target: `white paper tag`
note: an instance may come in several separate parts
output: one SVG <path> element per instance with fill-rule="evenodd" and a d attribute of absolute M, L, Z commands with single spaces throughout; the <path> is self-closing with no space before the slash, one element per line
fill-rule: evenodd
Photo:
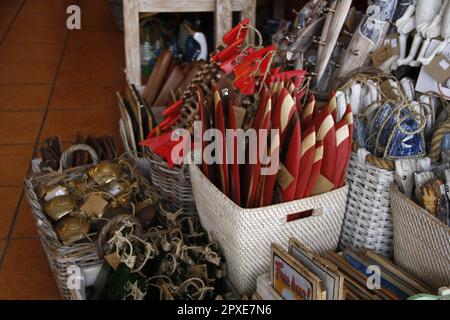
<path fill-rule="evenodd" d="M 442 60 L 439 62 L 439 66 L 444 70 L 447 70 L 449 66 L 450 65 L 446 62 L 448 61 Z"/>
<path fill-rule="evenodd" d="M 435 92 L 442 95 L 446 97 L 450 97 L 450 88 L 439 83 L 425 70 L 427 68 L 424 66 L 422 66 L 416 85 L 415 90 L 422 93 L 429 92 Z M 426 52 L 426 56 L 429 56 L 432 51 L 441 43 L 441 41 L 433 39 L 430 44 Z M 441 54 L 446 55 L 444 56 L 450 57 L 450 45 L 447 45 Z"/>
<path fill-rule="evenodd" d="M 395 48 L 398 46 L 397 39 L 392 39 L 391 41 L 391 45 L 394 49 Z"/>
<path fill-rule="evenodd" d="M 446 189 L 445 184 L 442 184 L 440 187 L 441 194 L 444 195 L 446 194 Z"/>
<path fill-rule="evenodd" d="M 123 185 L 117 184 L 115 184 L 114 187 L 109 190 L 109 194 L 110 193 L 114 196 L 118 195 L 119 194 L 124 190 L 122 186 Z"/>
<path fill-rule="evenodd" d="M 63 187 L 62 186 L 58 186 L 48 192 L 44 198 L 47 202 L 58 196 L 66 195 L 67 194 L 67 190 Z"/>
<path fill-rule="evenodd" d="M 95 194 L 91 194 L 89 197 L 81 207 L 80 210 L 90 216 L 99 217 L 103 214 L 104 210 L 108 204 L 108 202 L 99 196 Z"/>
<path fill-rule="evenodd" d="M 286 167 L 282 164 L 281 165 L 280 169 L 278 172 L 276 178 L 276 180 L 283 191 L 287 189 L 292 183 L 294 180 L 294 178 Z"/>

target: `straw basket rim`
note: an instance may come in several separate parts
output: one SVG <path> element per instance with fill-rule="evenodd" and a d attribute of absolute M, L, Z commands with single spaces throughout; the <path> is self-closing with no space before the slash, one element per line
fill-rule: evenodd
<path fill-rule="evenodd" d="M 291 201 L 274 204 L 268 206 L 252 208 L 245 208 L 238 205 L 228 197 L 211 182 L 198 167 L 198 166 L 194 164 L 190 164 L 189 167 L 191 175 L 196 175 L 202 182 L 207 181 L 214 192 L 216 194 L 222 199 L 219 200 L 223 201 L 234 210 L 238 210 L 242 214 L 251 214 L 260 212 L 262 209 L 267 210 L 277 210 L 284 206 L 288 203 L 294 204 L 306 201 L 313 201 L 320 198 L 325 194 L 331 194 L 329 195 L 340 194 L 344 190 L 348 189 L 348 185 L 335 189 L 325 193 L 312 196 Z"/>
<path fill-rule="evenodd" d="M 397 183 L 393 182 L 390 187 L 390 192 L 394 193 L 402 200 L 406 202 L 410 205 L 414 207 L 414 209 L 422 215 L 424 215 L 424 216 L 435 224 L 439 225 L 439 226 L 447 228 L 448 233 L 450 234 L 450 227 L 444 223 L 425 209 L 409 198 L 402 192 L 401 191 Z"/>

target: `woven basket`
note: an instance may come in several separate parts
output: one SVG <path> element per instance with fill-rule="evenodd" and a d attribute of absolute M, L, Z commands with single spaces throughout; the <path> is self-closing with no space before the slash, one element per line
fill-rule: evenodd
<path fill-rule="evenodd" d="M 94 150 L 90 147 L 86 145 L 74 145 L 64 152 L 60 161 L 60 168 L 58 172 L 49 173 L 38 175 L 31 175 L 25 179 L 25 191 L 38 232 L 42 245 L 47 257 L 58 287 L 62 297 L 68 300 L 72 298 L 71 291 L 68 280 L 72 274 L 67 271 L 70 266 L 77 266 L 83 272 L 103 263 L 103 259 L 98 254 L 96 242 L 82 243 L 68 246 L 61 243 L 55 231 L 51 219 L 44 212 L 40 201 L 35 191 L 39 183 L 53 179 L 57 176 L 64 175 L 68 177 L 72 175 L 77 175 L 91 166 L 81 166 L 65 170 L 69 163 L 73 152 L 81 150 L 87 151 L 90 153 L 94 163 L 98 163 L 98 158 Z M 155 195 L 154 191 L 146 181 L 144 177 L 140 176 L 140 180 L 144 182 L 141 188 L 141 192 L 146 195 Z M 141 175 L 137 170 L 134 174 Z"/>
<path fill-rule="evenodd" d="M 145 154 L 136 156 L 129 145 L 126 136 L 125 127 L 122 119 L 119 119 L 120 134 L 123 146 L 130 159 L 135 163 L 137 168 L 142 174 L 146 178 L 151 181 L 156 190 L 159 192 L 161 199 L 171 202 L 179 208 L 182 208 L 185 213 L 191 213 L 195 212 L 195 203 L 193 197 L 188 168 L 184 166 L 180 167 L 169 168 L 167 162 L 163 160 L 158 156 L 154 154 L 151 150 L 146 148 Z"/>
<path fill-rule="evenodd" d="M 340 240 L 340 247 L 343 248 L 370 249 L 380 254 L 390 258 L 393 253 L 393 228 L 392 215 L 390 207 L 390 198 L 389 189 L 390 185 L 394 180 L 394 172 L 392 171 L 381 169 L 365 162 L 365 155 L 361 161 L 356 154 L 352 153 L 347 174 L 347 181 L 349 189 L 346 212 Z"/>
<path fill-rule="evenodd" d="M 175 166 L 173 168 L 169 168 L 168 163 L 155 154 L 151 150 L 148 152 L 150 163 L 151 179 L 154 187 L 159 192 L 160 198 L 176 205 L 177 207 L 182 208 L 185 213 L 195 213 L 195 203 L 192 190 L 190 174 L 187 165 Z"/>
<path fill-rule="evenodd" d="M 294 237 L 304 243 L 319 254 L 327 250 L 335 250 L 337 246 L 345 209 L 347 193 L 347 186 L 321 195 L 300 200 L 254 209 L 246 209 L 239 207 L 214 186 L 195 165 L 190 165 L 190 171 L 194 195 L 199 216 L 203 226 L 220 245 L 227 260 L 228 272 L 230 279 L 240 294 L 249 294 L 255 291 L 257 276 L 269 272 L 270 260 L 270 247 L 272 243 L 277 243 L 287 249 L 289 237 Z M 286 219 L 289 214 L 303 212 L 308 210 L 314 210 L 314 215 L 310 217 L 288 222 Z"/>
<path fill-rule="evenodd" d="M 391 187 L 391 199 L 394 228 L 394 259 L 396 264 L 406 271 L 432 288 L 436 290 L 440 287 L 450 285 L 450 228 L 400 192 L 397 185 L 393 184 Z"/>

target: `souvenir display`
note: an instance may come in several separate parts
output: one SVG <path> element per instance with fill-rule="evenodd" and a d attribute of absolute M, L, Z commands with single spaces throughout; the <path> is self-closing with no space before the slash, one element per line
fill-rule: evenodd
<path fill-rule="evenodd" d="M 352 7 L 352 1 L 309 1 L 299 12 L 284 36 L 274 40 L 279 53 L 279 62 L 286 67 L 291 67 L 305 69 L 312 75 L 312 90 L 320 94 L 321 98 L 326 97 L 338 77 L 343 77 L 342 70 L 355 69 L 364 64 L 367 54 L 361 53 L 355 62 L 351 61 L 354 56 L 351 46 L 358 46 L 358 51 L 365 47 L 357 35 L 359 29 L 363 30 L 364 26 L 357 25 L 364 22 L 361 12 Z M 376 21 L 370 18 L 369 22 Z M 350 56 L 347 52 L 352 52 Z"/>
<path fill-rule="evenodd" d="M 272 262 L 270 274 L 258 277 L 257 293 L 263 300 L 311 300 L 324 299 L 331 300 L 403 300 L 416 297 L 420 295 L 432 294 L 434 292 L 384 258 L 371 251 L 358 251 L 346 250 L 340 253 L 329 251 L 322 256 L 317 254 L 300 241 L 293 238 L 289 239 L 289 253 L 284 251 L 280 246 L 273 244 L 271 256 Z M 314 295 L 317 287 L 319 295 Z"/>
<path fill-rule="evenodd" d="M 324 300 L 326 296 L 326 291 L 323 291 L 321 285 L 321 281 L 317 276 L 277 245 L 273 244 L 272 249 L 271 283 L 276 292 L 285 300 Z"/>
<path fill-rule="evenodd" d="M 346 131 L 340 130 L 336 136 L 336 120 L 341 121 L 342 114 L 334 118 L 325 107 L 321 113 L 313 112 L 309 121 L 311 125 L 304 130 L 308 139 L 304 141 L 308 149 L 316 146 L 314 156 L 322 161 L 313 161 L 313 153 L 306 153 L 305 169 L 311 165 L 310 173 L 303 171 L 304 167 L 301 167 L 302 127 L 308 120 L 306 115 L 302 121 L 294 99 L 285 87 L 290 81 L 276 81 L 268 85 L 279 88 L 271 94 L 268 89 L 263 89 L 262 96 L 256 115 L 253 121 L 253 128 L 262 129 L 278 129 L 280 134 L 270 139 L 279 139 L 279 147 L 270 146 L 271 157 L 279 157 L 281 162 L 280 169 L 271 174 L 261 175 L 261 160 L 257 158 L 257 163 L 240 166 L 236 161 L 230 164 L 222 164 L 219 169 L 220 177 L 219 181 L 212 180 L 219 188 L 237 204 L 247 207 L 267 206 L 273 203 L 290 201 L 329 191 L 343 186 L 341 179 L 348 161 L 351 138 L 348 133 L 348 125 L 345 119 L 337 125 Z M 240 103 L 227 104 L 240 93 L 234 90 L 229 80 L 224 78 L 218 83 L 222 85 L 221 94 L 215 90 L 215 102 L 219 109 L 215 112 L 216 116 L 224 117 L 220 112 L 220 108 L 229 109 Z M 220 128 L 220 118 L 216 118 L 215 124 L 222 133 L 227 129 L 232 129 L 236 128 L 235 124 L 231 121 L 229 115 L 235 116 L 229 113 L 225 122 L 229 125 Z M 202 153 L 212 146 L 221 149 L 224 143 L 214 143 L 203 145 Z M 264 138 L 260 138 L 254 146 L 269 148 L 266 144 Z M 231 179 L 234 194 L 230 194 L 227 185 Z M 257 150 L 249 150 L 249 155 L 256 154 Z M 228 150 L 224 149 L 223 160 L 227 155 Z M 204 173 L 208 174 L 211 170 L 206 167 Z M 298 82 L 296 78 L 291 78 L 291 82 Z M 346 147 L 337 149 L 336 144 Z M 314 109 L 314 98 L 310 98 Z M 241 198 L 246 199 L 245 203 L 240 202 Z M 258 123 L 264 118 L 262 126 Z M 272 107 L 272 100 L 277 103 Z M 285 75 L 281 72 L 280 79 Z M 303 180 L 299 180 L 300 173 Z M 331 98 L 329 105 L 333 103 Z M 242 179 L 239 179 L 239 171 Z M 298 87 L 293 90 L 301 89 Z M 301 115 L 305 114 L 304 110 Z"/>
<path fill-rule="evenodd" d="M 94 237 L 102 223 L 102 219 L 110 219 L 120 213 L 134 214 L 135 206 L 143 207 L 156 205 L 157 201 L 156 194 L 149 198 L 146 194 L 141 193 L 142 178 L 135 175 L 132 165 L 124 159 L 113 161 L 101 162 L 91 167 L 68 176 L 62 176 L 40 183 L 38 187 L 44 211 L 55 223 L 55 230 L 59 238 L 64 245 L 68 245 L 82 239 L 88 241 Z"/>
<path fill-rule="evenodd" d="M 142 88 L 139 88 L 127 81 L 124 95 L 117 92 L 118 103 L 121 116 L 121 122 L 120 126 L 128 147 L 133 155 L 142 154 L 145 148 L 138 144 L 150 135 L 154 135 L 173 126 L 179 112 L 174 109 L 173 103 L 177 102 L 182 97 L 186 96 L 192 88 L 192 81 L 199 81 L 200 77 L 207 69 L 207 63 L 203 60 L 187 63 L 183 63 L 174 57 L 173 53 L 168 50 L 164 50 L 157 59 L 155 65 L 146 85 Z M 167 118 L 163 121 L 161 120 L 163 116 Z M 166 107 L 171 105 L 171 109 Z"/>
<path fill-rule="evenodd" d="M 368 7 L 352 37 L 345 51 L 341 56 L 338 76 L 342 77 L 346 75 L 350 72 L 364 65 L 369 54 L 373 52 L 382 45 L 397 7 L 399 5 L 398 1 L 375 0 Z"/>
<path fill-rule="evenodd" d="M 247 18 L 223 36 L 223 43 L 228 46 L 211 55 L 210 62 L 202 65 L 198 71 L 187 83 L 186 89 L 177 101 L 176 101 L 163 112 L 164 120 L 155 127 L 147 138 L 156 137 L 163 133 L 175 128 L 183 128 L 188 129 L 192 134 L 194 129 L 194 121 L 200 119 L 199 110 L 199 105 L 206 103 L 203 101 L 199 101 L 199 97 L 205 97 L 201 99 L 213 99 L 214 95 L 214 90 L 217 88 L 220 77 L 233 74 L 234 76 L 232 80 L 233 86 L 248 95 L 253 95 L 255 92 L 255 76 L 262 80 L 268 69 L 269 63 L 275 52 L 275 48 L 272 46 L 261 48 L 261 40 L 259 46 L 245 45 L 244 40 L 248 32 L 251 27 Z M 255 101 L 248 97 L 242 101 L 243 105 L 238 107 L 246 107 L 252 104 L 253 108 L 252 113 L 256 112 Z M 251 126 L 250 119 L 244 119 L 245 126 Z M 207 102 L 213 104 L 213 100 Z M 255 31 L 258 35 L 260 31 Z"/>
<path fill-rule="evenodd" d="M 321 279 L 322 287 L 326 292 L 326 300 L 344 300 L 344 277 L 333 264 L 319 256 L 299 241 L 292 237 L 289 242 L 289 252 L 294 258 L 300 262 L 310 270 L 318 277 Z"/>
<path fill-rule="evenodd" d="M 277 35 L 274 39 L 280 54 L 280 62 L 284 65 L 292 65 L 296 68 L 303 68 L 309 71 L 313 77 L 311 89 L 323 94 L 337 88 L 335 84 L 338 80 L 347 76 L 360 67 L 371 66 L 378 68 L 385 72 L 402 74 L 411 71 L 404 66 L 417 68 L 422 65 L 426 67 L 443 58 L 448 62 L 448 21 L 450 4 L 446 1 L 411 1 L 407 0 L 391 1 L 382 0 L 369 2 L 365 11 L 357 10 L 350 1 L 309 1 L 297 14 L 296 18 L 284 32 L 284 36 Z M 440 72 L 447 75 L 440 81 L 442 85 L 449 77 L 448 70 L 438 66 L 433 78 Z M 421 92 L 432 91 L 438 92 L 442 90 L 436 87 Z M 411 47 L 407 45 L 409 36 L 413 37 Z M 420 82 L 421 87 L 426 83 Z"/>
<path fill-rule="evenodd" d="M 396 266 L 384 258 L 370 251 L 361 252 L 349 251 L 345 251 L 339 254 L 331 252 L 326 253 L 324 257 L 336 265 L 345 278 L 344 282 L 347 299 L 352 300 L 404 300 L 417 294 L 425 294 L 434 292 L 401 270 Z"/>
<path fill-rule="evenodd" d="M 251 208 L 289 201 L 323 193 L 343 186 L 352 140 L 348 129 L 352 127 L 351 107 L 346 105 L 344 109 L 336 109 L 336 97 L 331 95 L 327 106 L 323 107 L 316 105 L 314 95 L 307 95 L 309 78 L 305 70 L 292 70 L 282 71 L 273 65 L 276 53 L 275 46 L 260 47 L 244 46 L 243 42 L 248 29 L 253 28 L 248 25 L 248 20 L 244 20 L 225 35 L 222 41 L 228 46 L 210 57 L 220 71 L 215 81 L 206 86 L 197 86 L 193 98 L 197 108 L 197 116 L 201 122 L 201 130 L 216 129 L 225 137 L 225 133 L 230 130 L 243 130 L 244 134 L 250 129 L 259 132 L 271 129 L 277 129 L 280 135 L 270 136 L 271 143 L 266 143 L 267 137 L 257 136 L 257 142 L 248 145 L 246 159 L 263 152 L 282 161 L 272 174 L 261 175 L 260 170 L 268 166 L 263 159 L 257 159 L 252 163 L 240 164 L 238 160 L 242 152 L 237 135 L 234 139 L 233 161 L 226 161 L 231 153 L 226 146 L 228 141 L 203 142 L 197 152 L 203 156 L 206 150 L 215 149 L 221 164 L 217 166 L 217 175 L 213 175 L 213 166 L 202 164 L 203 171 L 220 190 L 237 204 Z M 180 140 L 173 140 L 171 132 L 150 136 L 142 144 L 151 148 L 152 152 L 166 160 L 170 166 L 174 163 L 172 148 L 179 144 Z M 302 133 L 305 134 L 305 167 L 301 166 L 302 156 Z M 183 101 L 179 101 L 168 109 L 183 108 Z M 168 127 L 159 125 L 158 129 L 162 130 Z M 188 155 L 180 154 L 180 161 Z"/>
<path fill-rule="evenodd" d="M 123 156 L 112 136 L 78 135 L 65 151 L 59 135 L 39 141 L 40 158 L 33 160 L 24 186 L 40 239 L 61 295 L 64 299 L 114 300 L 280 300 L 447 300 L 450 272 L 450 0 L 310 0 L 301 2 L 302 7 L 288 17 L 275 5 L 273 16 L 257 11 L 258 19 L 248 12 L 257 2 L 242 6 L 240 1 L 210 3 L 198 2 L 198 14 L 173 13 L 174 5 L 160 0 L 159 9 L 167 6 L 167 14 L 136 12 L 140 26 L 124 28 L 134 38 L 126 40 L 125 88 L 116 92 Z M 75 288 L 68 284 L 72 265 L 80 269 L 81 284 Z M 241 22 L 232 16 L 216 19 L 223 6 L 230 12 L 241 11 Z M 207 26 L 210 9 L 215 10 L 215 30 Z M 139 5 L 149 10 L 154 4 Z"/>
<path fill-rule="evenodd" d="M 448 197 L 445 192 L 439 191 L 445 189 L 448 160 L 446 156 L 448 125 L 448 103 L 443 97 L 433 93 L 428 93 L 418 96 L 414 90 L 414 82 L 408 78 L 403 78 L 399 81 L 386 75 L 379 74 L 375 76 L 360 74 L 355 76 L 336 93 L 343 96 L 347 103 L 352 103 L 356 118 L 354 135 L 355 143 L 355 148 L 363 148 L 372 154 L 366 159 L 377 167 L 390 169 L 394 171 L 396 180 L 401 190 L 409 197 L 413 198 L 434 215 L 438 216 L 436 203 L 440 203 L 439 219 L 448 225 L 448 211 L 447 207 Z"/>
<path fill-rule="evenodd" d="M 449 196 L 447 192 L 449 184 L 448 178 L 449 178 L 450 171 L 448 168 L 447 170 L 448 164 L 446 162 L 444 172 L 442 167 L 436 167 L 428 171 L 420 172 L 421 168 L 417 168 L 414 174 L 413 188 L 414 192 L 409 195 L 413 200 L 427 210 L 429 213 L 448 226 L 450 226 L 450 221 Z"/>
<path fill-rule="evenodd" d="M 356 74 L 337 91 L 336 95 L 342 97 L 342 103 L 350 103 L 355 117 L 354 139 L 356 148 L 365 148 L 377 157 L 389 160 L 423 157 L 426 153 L 425 144 L 425 135 L 426 114 L 429 118 L 427 122 L 429 127 L 433 126 L 436 118 L 431 118 L 431 113 L 428 113 L 429 108 L 435 108 L 439 113 L 443 110 L 433 96 L 425 94 L 417 98 L 414 91 L 414 84 L 411 79 L 404 78 L 400 81 L 379 72 L 373 75 L 366 73 Z"/>
<path fill-rule="evenodd" d="M 393 257 L 395 236 L 390 199 L 390 184 L 395 181 L 407 197 L 414 197 L 420 203 L 427 204 L 430 211 L 435 212 L 434 206 L 440 193 L 434 194 L 429 187 L 423 189 L 425 196 L 414 185 L 415 173 L 430 171 L 433 167 L 446 166 L 436 162 L 440 160 L 440 145 L 446 129 L 447 113 L 447 100 L 435 92 L 416 93 L 414 81 L 407 76 L 398 80 L 394 76 L 385 74 L 377 69 L 358 69 L 342 83 L 336 94 L 344 102 L 351 103 L 354 114 L 354 142 L 350 165 L 347 175 L 349 187 L 349 194 L 341 241 L 341 248 L 371 249 L 387 257 Z M 445 198 L 440 197 L 441 209 L 445 207 Z M 445 220 L 447 215 L 441 210 L 441 218 Z M 426 178 L 426 174 L 421 176 L 421 181 Z M 439 176 L 443 179 L 444 171 Z"/>
<path fill-rule="evenodd" d="M 202 228 L 196 216 L 183 214 L 181 210 L 173 211 L 165 203 L 145 214 L 142 208 L 135 216 L 125 215 L 119 215 L 109 221 L 102 230 L 98 239 L 98 246 L 109 267 L 105 267 L 109 272 L 102 283 L 97 283 L 95 290 L 90 293 L 94 299 L 122 299 L 141 300 L 145 299 L 168 300 L 178 299 L 187 300 L 202 300 L 213 299 L 222 297 L 229 298 L 234 294 L 226 287 L 225 276 L 226 278 L 225 262 L 215 243 L 210 241 L 208 236 Z"/>
<path fill-rule="evenodd" d="M 397 66 L 407 65 L 416 66 L 420 65 L 420 64 L 424 58 L 425 51 L 431 40 L 431 39 L 439 36 L 441 28 L 445 27 L 444 23 L 441 27 L 443 11 L 446 10 L 447 1 L 437 0 L 439 1 L 425 1 L 417 0 L 415 4 L 416 8 L 415 8 L 414 16 L 409 19 L 414 19 L 414 28 L 416 32 L 410 52 L 405 56 L 401 56 L 397 62 Z M 406 44 L 404 40 L 401 43 L 402 46 Z M 405 49 L 401 47 L 401 51 L 405 51 Z M 420 49 L 421 45 L 423 49 Z"/>
<path fill-rule="evenodd" d="M 93 137 L 89 134 L 85 139 L 80 131 L 79 133 L 78 131 L 74 144 L 84 144 L 93 148 L 100 160 L 112 160 L 118 157 L 118 152 L 116 143 L 111 136 Z M 62 143 L 60 137 L 54 136 L 45 139 L 40 149 L 42 160 L 39 165 L 39 171 L 58 170 L 60 166 L 60 160 L 63 153 Z M 78 151 L 74 153 L 72 160 L 72 166 L 77 166 L 87 164 L 89 160 L 89 153 L 82 151 Z"/>
<path fill-rule="evenodd" d="M 305 243 L 317 253 L 322 253 L 327 250 L 336 250 L 338 243 L 345 212 L 348 186 L 341 187 L 335 190 L 310 197 L 263 207 L 247 208 L 237 205 L 231 198 L 227 197 L 202 173 L 201 169 L 194 164 L 190 164 L 189 169 L 196 210 L 205 229 L 210 233 L 214 235 L 220 244 L 227 261 L 230 279 L 239 293 L 249 295 L 255 290 L 258 276 L 270 268 L 270 257 L 271 244 L 283 241 L 288 242 L 289 238 L 294 237 Z"/>

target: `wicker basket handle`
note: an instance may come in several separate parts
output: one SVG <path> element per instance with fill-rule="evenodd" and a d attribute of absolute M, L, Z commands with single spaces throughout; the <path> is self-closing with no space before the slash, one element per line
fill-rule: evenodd
<path fill-rule="evenodd" d="M 94 164 L 96 164 L 99 162 L 99 158 L 96 152 L 93 148 L 88 145 L 84 144 L 75 144 L 70 147 L 66 150 L 65 150 L 60 159 L 60 164 L 58 172 L 61 173 L 69 166 L 72 161 L 72 154 L 77 151 L 85 151 L 89 153 Z"/>
<path fill-rule="evenodd" d="M 317 206 L 312 205 L 305 208 L 300 211 L 286 214 L 280 220 L 280 225 L 283 225 L 295 223 L 302 223 L 307 219 L 313 217 L 318 217 L 323 215 L 327 213 L 330 209 L 326 207 L 322 206 Z"/>

